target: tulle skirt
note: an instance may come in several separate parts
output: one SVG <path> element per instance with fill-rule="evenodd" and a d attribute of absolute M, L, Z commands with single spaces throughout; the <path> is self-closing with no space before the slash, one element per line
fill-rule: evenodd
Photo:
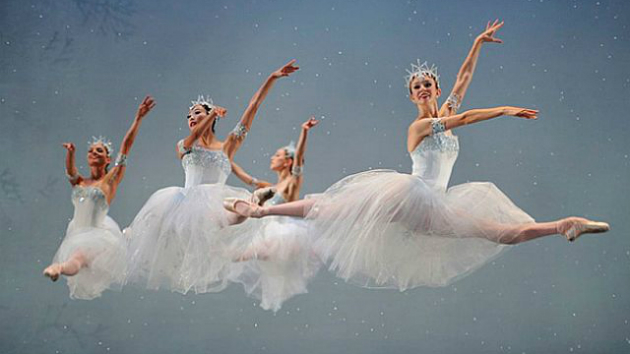
<path fill-rule="evenodd" d="M 54 257 L 53 263 L 61 263 L 67 261 L 78 253 L 84 257 L 88 265 L 83 268 L 75 275 L 67 278 L 71 298 L 89 300 L 100 296 L 103 291 L 107 289 L 120 290 L 125 278 L 126 258 L 126 244 L 119 227 L 114 220 L 107 216 L 99 227 L 78 227 L 71 221 L 67 230 L 66 235 Z"/>
<path fill-rule="evenodd" d="M 228 215 L 222 204 L 225 198 L 233 197 L 246 199 L 250 198 L 250 193 L 243 189 L 235 188 L 221 184 L 205 184 L 187 188 L 171 187 L 160 190 L 154 193 L 142 208 L 125 233 L 129 238 L 128 264 L 129 264 L 127 283 L 134 283 L 152 289 L 164 288 L 182 293 L 193 291 L 197 293 L 215 292 L 223 290 L 229 283 L 229 276 L 237 277 L 243 265 L 233 262 L 224 245 L 236 234 L 252 233 L 252 224 L 246 222 L 239 225 L 229 226 Z"/>
<path fill-rule="evenodd" d="M 339 277 L 366 287 L 385 287 L 403 290 L 419 286 L 445 286 L 468 274 L 510 247 L 505 244 L 515 237 L 514 226 L 534 222 L 532 218 L 516 206 L 492 183 L 467 183 L 453 187 L 444 192 L 431 188 L 419 177 L 390 170 L 376 170 L 356 174 L 342 179 L 317 197 L 316 202 L 307 216 L 309 224 L 309 234 L 313 241 L 313 247 Z"/>
<path fill-rule="evenodd" d="M 263 309 L 277 311 L 281 308 L 283 302 L 296 295 L 306 293 L 308 281 L 315 275 L 321 266 L 321 262 L 312 250 L 308 236 L 306 222 L 301 219 L 289 217 L 276 216 L 257 220 L 251 220 L 255 225 L 254 235 L 244 235 L 234 239 L 230 246 L 233 258 L 243 263 L 244 267 L 243 271 L 231 280 L 243 284 L 246 293 L 261 301 L 260 305 Z M 249 237 L 249 240 L 243 239 Z"/>

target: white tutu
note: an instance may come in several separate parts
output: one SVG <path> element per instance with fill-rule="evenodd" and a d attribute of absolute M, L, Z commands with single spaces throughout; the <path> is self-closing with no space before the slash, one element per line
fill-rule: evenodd
<path fill-rule="evenodd" d="M 224 198 L 234 197 L 248 199 L 251 193 L 243 189 L 230 187 L 222 184 L 202 184 L 188 188 L 172 187 L 162 189 L 154 193 L 140 211 L 129 228 L 124 231 L 130 239 L 129 254 L 129 271 L 128 282 L 140 284 L 152 289 L 164 288 L 183 293 L 191 290 L 197 293 L 222 291 L 228 284 L 228 276 L 240 273 L 238 269 L 243 267 L 232 261 L 224 246 L 234 234 L 251 233 L 251 224 L 246 223 L 228 227 L 227 214 L 222 205 Z"/>
<path fill-rule="evenodd" d="M 107 289 L 119 290 L 125 279 L 126 257 L 126 243 L 116 222 L 106 215 L 108 208 L 105 198 L 101 190 L 97 188 L 76 186 L 73 190 L 72 199 L 75 206 L 75 214 L 67 229 L 66 235 L 54 257 L 53 263 L 63 263 L 71 258 L 78 252 L 83 256 L 87 263 L 86 267 L 81 268 L 76 275 L 67 277 L 67 281 L 71 298 L 89 300 L 100 296 L 103 291 Z"/>
<path fill-rule="evenodd" d="M 276 311 L 280 309 L 283 302 L 296 295 L 306 293 L 308 281 L 316 274 L 321 265 L 319 258 L 313 252 L 308 238 L 305 220 L 289 217 L 271 217 L 259 220 L 250 220 L 256 225 L 254 234 L 250 241 L 245 241 L 243 236 L 234 239 L 230 248 L 234 259 L 242 258 L 245 268 L 242 272 L 231 279 L 243 284 L 246 292 L 260 301 L 260 305 L 263 309 Z"/>
<path fill-rule="evenodd" d="M 467 183 L 451 188 L 445 193 L 430 187 L 420 177 L 389 170 L 376 170 L 356 174 L 345 178 L 317 197 L 317 201 L 308 215 L 311 228 L 309 232 L 314 241 L 314 246 L 323 259 L 331 261 L 330 266 L 342 278 L 367 287 L 390 287 L 402 290 L 419 286 L 444 286 L 469 273 L 496 256 L 508 246 L 496 242 L 511 236 L 505 233 L 507 224 L 512 225 L 533 222 L 533 219 L 516 206 L 497 188 L 491 183 Z"/>

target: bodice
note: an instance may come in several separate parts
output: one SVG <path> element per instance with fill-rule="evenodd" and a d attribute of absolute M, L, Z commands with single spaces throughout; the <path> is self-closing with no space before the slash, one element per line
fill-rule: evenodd
<path fill-rule="evenodd" d="M 178 144 L 178 148 L 183 155 L 182 160 L 182 166 L 185 172 L 185 186 L 186 188 L 202 184 L 224 184 L 231 172 L 231 165 L 229 159 L 222 150 L 212 150 L 202 147 L 196 141 L 193 145 L 190 150 L 185 150 L 183 146 L 183 139 Z"/>
<path fill-rule="evenodd" d="M 458 155 L 459 147 L 457 136 L 452 135 L 448 135 L 434 127 L 434 131 L 432 135 L 425 137 L 417 147 L 410 154 L 413 163 L 412 174 L 421 178 L 426 184 L 435 189 L 444 192 L 446 190 L 452 171 L 453 167 Z"/>
<path fill-rule="evenodd" d="M 281 192 L 276 192 L 272 198 L 268 200 L 265 204 L 268 205 L 276 205 L 286 203 L 286 201 L 283 197 Z"/>
<path fill-rule="evenodd" d="M 78 185 L 73 188 L 71 197 L 74 208 L 74 215 L 72 221 L 75 227 L 97 227 L 103 224 L 109 208 L 106 198 L 103 192 L 100 188 L 91 186 L 80 186 Z"/>

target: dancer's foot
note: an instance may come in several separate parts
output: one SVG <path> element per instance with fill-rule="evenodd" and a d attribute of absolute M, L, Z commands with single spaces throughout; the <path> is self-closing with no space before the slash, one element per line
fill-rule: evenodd
<path fill-rule="evenodd" d="M 51 265 L 44 270 L 43 275 L 50 278 L 53 282 L 57 281 L 62 271 L 62 265 L 58 263 L 56 263 Z"/>
<path fill-rule="evenodd" d="M 609 231 L 610 227 L 608 223 L 592 221 L 584 218 L 576 217 L 570 217 L 559 221 L 558 232 L 566 237 L 568 241 L 572 242 L 585 233 L 600 233 L 604 232 Z"/>
<path fill-rule="evenodd" d="M 226 198 L 223 203 L 224 208 L 229 211 L 245 217 L 259 218 L 263 216 L 262 214 L 263 208 L 257 204 L 252 203 L 248 201 L 242 199 L 232 198 Z"/>
<path fill-rule="evenodd" d="M 276 188 L 274 187 L 265 187 L 267 188 L 262 188 L 258 189 L 252 193 L 252 202 L 259 205 L 260 206 L 264 205 L 265 202 L 272 198 L 276 193 Z"/>

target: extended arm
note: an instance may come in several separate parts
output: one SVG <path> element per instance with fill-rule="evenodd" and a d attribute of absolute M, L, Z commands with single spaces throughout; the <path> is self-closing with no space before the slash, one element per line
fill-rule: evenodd
<path fill-rule="evenodd" d="M 114 166 L 109 173 L 110 177 L 109 182 L 115 186 L 117 186 L 123 178 L 126 166 L 126 162 L 127 156 L 134 142 L 143 119 L 150 111 L 155 106 L 155 102 L 153 98 L 149 96 L 147 96 L 140 105 L 133 122 L 122 141 L 120 151 L 115 161 Z"/>
<path fill-rule="evenodd" d="M 302 128 L 298 142 L 296 147 L 296 151 L 295 158 L 293 164 L 293 169 L 292 174 L 297 175 L 301 175 L 302 167 L 304 163 L 304 154 L 306 149 L 308 133 L 311 128 L 317 125 L 320 122 L 312 116 L 307 121 L 302 124 Z"/>
<path fill-rule="evenodd" d="M 64 148 L 66 148 L 67 152 L 66 157 L 66 174 L 68 178 L 71 185 L 73 186 L 79 184 L 83 179 L 83 177 L 79 175 L 75 163 L 75 147 L 73 143 L 66 142 L 62 144 Z"/>
<path fill-rule="evenodd" d="M 250 175 L 241 167 L 233 161 L 231 161 L 232 171 L 236 177 L 240 179 L 244 183 L 251 186 L 255 187 L 256 189 L 271 186 L 272 184 L 266 181 L 256 179 Z"/>
<path fill-rule="evenodd" d="M 470 51 L 463 63 L 458 73 L 454 87 L 445 103 L 442 106 L 439 113 L 439 116 L 455 115 L 465 95 L 474 73 L 482 45 L 487 42 L 494 43 L 503 43 L 500 39 L 494 37 L 494 34 L 503 26 L 504 22 L 500 22 L 496 19 L 493 24 L 488 23 L 485 31 L 476 38 Z"/>
<path fill-rule="evenodd" d="M 441 118 L 423 119 L 418 120 L 411 124 L 409 128 L 408 141 L 408 150 L 412 151 L 425 137 L 437 132 L 441 132 L 462 126 L 476 123 L 498 117 L 503 115 L 523 118 L 528 119 L 537 119 L 538 111 L 524 108 L 508 106 L 501 106 L 501 107 L 482 109 L 475 109 L 451 116 Z"/>
<path fill-rule="evenodd" d="M 294 59 L 281 68 L 272 73 L 254 95 L 250 101 L 238 124 L 228 136 L 223 145 L 225 152 L 231 161 L 235 153 L 240 147 L 247 133 L 250 129 L 254 118 L 261 104 L 264 100 L 277 79 L 287 76 L 299 69 L 300 68 L 294 65 L 295 61 Z"/>

